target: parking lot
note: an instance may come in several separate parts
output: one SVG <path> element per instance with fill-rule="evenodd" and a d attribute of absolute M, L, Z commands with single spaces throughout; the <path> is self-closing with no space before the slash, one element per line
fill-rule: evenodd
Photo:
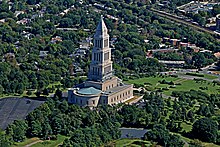
<path fill-rule="evenodd" d="M 43 103 L 45 102 L 43 101 L 30 99 L 24 98 L 2 98 L 4 99 L 0 99 L 0 128 L 2 129 L 6 129 L 7 126 L 15 120 L 24 119 L 28 114 L 29 113 L 39 106 Z"/>

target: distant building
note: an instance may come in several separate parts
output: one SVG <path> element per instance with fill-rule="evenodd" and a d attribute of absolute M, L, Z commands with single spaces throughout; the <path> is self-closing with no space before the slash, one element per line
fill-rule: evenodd
<path fill-rule="evenodd" d="M 94 36 L 94 46 L 92 52 L 92 60 L 90 64 L 90 67 L 88 75 L 88 80 L 84 83 L 83 84 L 82 88 L 77 88 L 69 89 L 68 92 L 68 102 L 82 106 L 88 106 L 91 108 L 95 107 L 99 105 L 105 105 L 109 104 L 111 105 L 124 102 L 132 98 L 133 98 L 133 85 L 129 85 L 125 84 L 117 77 L 113 75 L 112 63 L 111 58 L 111 50 L 109 47 L 109 37 L 107 28 L 103 20 L 103 18 L 102 17 L 97 27 L 96 32 Z"/>
<path fill-rule="evenodd" d="M 215 57 L 219 59 L 220 59 L 220 52 L 218 52 L 214 54 Z"/>
<path fill-rule="evenodd" d="M 46 57 L 48 55 L 48 51 L 40 51 L 39 57 L 42 58 Z"/>
<path fill-rule="evenodd" d="M 56 44 L 58 42 L 62 42 L 62 38 L 59 36 L 55 36 L 57 37 L 52 38 L 50 42 L 52 44 Z"/>
<path fill-rule="evenodd" d="M 219 13 L 216 17 L 216 30 L 219 31 L 220 31 L 220 15 Z"/>
<path fill-rule="evenodd" d="M 163 60 L 159 60 L 159 63 L 162 63 L 170 67 L 183 67 L 185 65 L 185 61 L 169 61 Z"/>

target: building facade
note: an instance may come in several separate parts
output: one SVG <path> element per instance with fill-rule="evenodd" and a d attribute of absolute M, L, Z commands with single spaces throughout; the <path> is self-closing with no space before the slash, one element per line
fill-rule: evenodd
<path fill-rule="evenodd" d="M 90 68 L 88 74 L 88 79 L 83 85 L 84 88 L 73 88 L 68 90 L 68 102 L 82 106 L 96 107 L 98 105 L 104 105 L 108 104 L 112 105 L 125 102 L 126 101 L 132 98 L 133 98 L 133 85 L 128 85 L 123 83 L 122 80 L 117 77 L 113 75 L 113 71 L 111 57 L 111 50 L 109 47 L 109 37 L 107 28 L 102 17 L 96 29 L 96 32 L 94 36 L 93 44 L 94 46 L 92 50 L 92 59 L 90 64 Z"/>

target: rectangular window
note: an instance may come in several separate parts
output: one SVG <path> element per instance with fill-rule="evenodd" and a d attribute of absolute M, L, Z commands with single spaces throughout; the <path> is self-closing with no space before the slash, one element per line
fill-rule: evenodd
<path fill-rule="evenodd" d="M 98 40 L 98 47 L 101 48 L 101 40 Z"/>
<path fill-rule="evenodd" d="M 108 39 L 104 40 L 104 47 L 107 47 L 108 45 Z"/>
<path fill-rule="evenodd" d="M 109 52 L 108 52 L 104 54 L 104 60 L 109 60 Z"/>
<path fill-rule="evenodd" d="M 106 67 L 104 69 L 104 73 L 107 73 L 111 71 L 111 66 Z"/>
<path fill-rule="evenodd" d="M 94 103 L 92 104 L 95 104 L 95 100 L 91 101 Z"/>

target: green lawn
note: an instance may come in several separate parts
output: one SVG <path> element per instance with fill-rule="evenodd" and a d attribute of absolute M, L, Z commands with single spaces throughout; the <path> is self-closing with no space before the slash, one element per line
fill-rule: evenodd
<path fill-rule="evenodd" d="M 119 139 L 121 140 L 117 140 L 111 143 L 113 146 L 118 147 L 140 147 L 145 146 L 149 146 L 152 144 L 148 141 L 144 141 L 140 139 Z"/>
<path fill-rule="evenodd" d="M 62 135 L 58 135 L 57 140 L 53 140 L 47 141 L 49 140 L 41 142 L 40 142 L 33 145 L 30 147 L 56 147 L 60 144 L 62 144 L 65 139 L 69 137 L 67 137 Z"/>
<path fill-rule="evenodd" d="M 172 90 L 170 87 L 170 90 L 164 92 L 164 94 L 169 95 L 171 95 L 172 91 L 188 91 L 192 89 L 195 90 L 200 90 L 207 93 L 208 94 L 220 94 L 220 86 L 216 85 L 214 86 L 211 82 L 205 81 L 207 82 L 197 83 L 196 81 L 192 80 L 184 80 L 186 81 L 182 81 L 181 84 L 182 85 L 176 85 L 176 88 L 172 88 Z M 208 89 L 206 90 L 202 90 L 198 87 L 208 87 Z"/>
<path fill-rule="evenodd" d="M 164 79 L 168 81 L 175 81 L 179 79 L 180 78 L 168 77 L 164 77 L 166 78 L 160 77 L 156 76 L 158 77 L 148 77 L 142 78 L 131 80 L 126 81 L 127 83 L 132 84 L 139 84 L 150 83 L 152 85 L 156 85 L 159 81 Z"/>
<path fill-rule="evenodd" d="M 206 74 L 204 74 L 204 78 L 210 79 L 211 80 L 219 78 L 218 77 L 214 75 Z"/>
<path fill-rule="evenodd" d="M 119 139 L 121 140 L 117 140 L 111 143 L 110 146 L 121 147 L 140 147 L 145 146 L 147 147 L 152 146 L 151 142 L 149 141 L 144 141 L 140 139 Z M 220 146 L 215 144 L 211 143 L 202 142 L 200 141 L 203 146 L 206 147 L 220 147 Z M 189 143 L 194 141 L 193 139 L 187 138 L 183 136 L 182 136 L 178 133 L 174 133 L 172 134 L 176 134 L 178 135 L 184 140 Z"/>
<path fill-rule="evenodd" d="M 146 88 L 151 91 L 156 91 L 154 90 L 165 88 L 169 88 L 169 90 L 163 90 L 163 93 L 166 95 L 170 96 L 173 90 L 174 91 L 188 91 L 192 89 L 195 90 L 200 90 L 205 92 L 209 94 L 220 94 L 220 86 L 216 85 L 215 86 L 210 82 L 206 81 L 201 83 L 200 81 L 199 83 L 193 80 L 182 79 L 180 78 L 171 77 L 167 76 L 168 77 L 148 77 L 131 80 L 126 81 L 127 83 L 132 84 L 141 84 L 145 85 Z M 167 81 L 172 81 L 176 84 L 179 83 L 182 85 L 174 85 L 176 86 L 171 88 L 171 85 L 165 84 L 160 84 L 159 81 L 163 80 L 163 79 Z M 200 89 L 200 87 L 206 87 L 209 89 L 204 90 Z M 207 75 L 210 76 L 212 75 Z"/>

